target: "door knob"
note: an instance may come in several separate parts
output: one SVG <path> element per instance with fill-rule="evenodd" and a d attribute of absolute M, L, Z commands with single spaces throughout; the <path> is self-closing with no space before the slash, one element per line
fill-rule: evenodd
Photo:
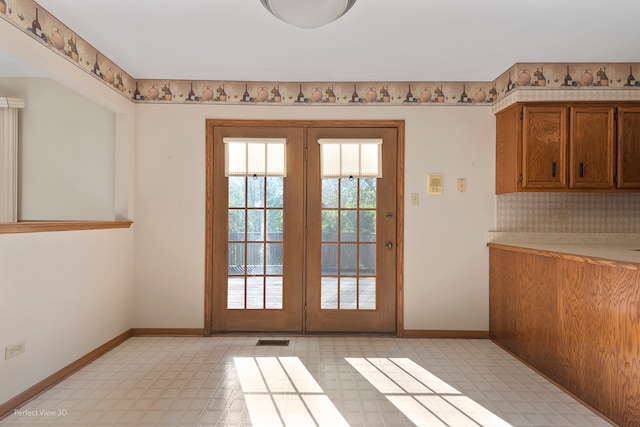
<path fill-rule="evenodd" d="M 385 247 L 386 245 L 387 249 L 391 250 L 393 247 L 393 243 L 391 241 L 387 241 Z"/>

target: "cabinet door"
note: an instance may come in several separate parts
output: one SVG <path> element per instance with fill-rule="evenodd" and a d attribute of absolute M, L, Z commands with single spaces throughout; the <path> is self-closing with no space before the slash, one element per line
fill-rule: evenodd
<path fill-rule="evenodd" d="M 563 107 L 523 107 L 522 180 L 522 189 L 537 189 L 566 188 L 567 118 L 567 109 Z"/>
<path fill-rule="evenodd" d="M 640 188 L 640 108 L 619 108 L 618 119 L 618 141 L 617 176 L 618 180 L 617 184 L 618 188 Z"/>
<path fill-rule="evenodd" d="M 606 189 L 613 188 L 614 143 L 615 139 L 614 114 L 614 107 L 570 107 L 570 130 L 569 145 L 570 149 L 569 162 L 569 188 L 597 189 Z"/>
<path fill-rule="evenodd" d="M 496 164 L 495 187 L 496 194 L 500 194 L 516 192 L 519 184 L 518 143 L 522 130 L 522 122 L 520 119 L 520 114 L 522 107 L 514 105 L 496 114 Z"/>

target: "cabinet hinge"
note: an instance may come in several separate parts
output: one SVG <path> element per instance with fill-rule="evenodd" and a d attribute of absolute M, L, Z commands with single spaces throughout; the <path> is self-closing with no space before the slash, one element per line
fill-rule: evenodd
<path fill-rule="evenodd" d="M 520 120 L 523 120 L 523 113 L 524 112 L 520 111 L 519 116 Z"/>
<path fill-rule="evenodd" d="M 523 181 L 523 176 L 521 175 L 519 175 L 519 182 L 522 183 Z"/>
<path fill-rule="evenodd" d="M 614 112 L 614 120 L 617 121 L 618 119 L 618 112 L 616 112 L 618 111 Z"/>

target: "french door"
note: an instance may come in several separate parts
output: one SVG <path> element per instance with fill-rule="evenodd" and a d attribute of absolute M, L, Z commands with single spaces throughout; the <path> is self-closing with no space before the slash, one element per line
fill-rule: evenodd
<path fill-rule="evenodd" d="M 307 225 L 308 229 L 306 267 L 306 331 L 396 332 L 396 326 L 396 176 L 396 130 L 385 128 L 310 128 L 307 133 L 308 145 L 307 180 Z M 322 178 L 320 168 L 320 146 L 317 141 L 326 138 L 353 140 L 382 138 L 382 178 L 362 177 Z"/>
<path fill-rule="evenodd" d="M 207 280 L 211 282 L 206 295 L 211 331 L 314 332 L 373 332 L 392 333 L 396 332 L 397 300 L 396 266 L 397 262 L 397 127 L 320 126 L 251 122 L 214 122 L 208 129 L 210 157 L 208 161 L 208 195 Z M 381 176 L 322 176 L 321 165 L 323 161 L 319 140 L 374 141 L 380 142 Z M 228 141 L 237 141 L 258 147 L 260 143 L 285 140 L 284 159 L 287 170 L 280 175 L 247 172 L 236 175 L 229 173 L 230 150 Z"/>

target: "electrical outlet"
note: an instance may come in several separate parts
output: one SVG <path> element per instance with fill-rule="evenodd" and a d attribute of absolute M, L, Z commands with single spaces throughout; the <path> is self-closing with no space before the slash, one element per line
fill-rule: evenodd
<path fill-rule="evenodd" d="M 7 360 L 17 356 L 25 352 L 25 342 L 24 340 L 22 341 L 6 347 L 5 350 L 5 360 Z"/>
<path fill-rule="evenodd" d="M 411 205 L 415 206 L 419 205 L 419 193 L 411 193 Z"/>
<path fill-rule="evenodd" d="M 457 181 L 457 191 L 460 192 L 466 192 L 467 187 L 467 183 L 466 178 L 459 178 Z"/>

